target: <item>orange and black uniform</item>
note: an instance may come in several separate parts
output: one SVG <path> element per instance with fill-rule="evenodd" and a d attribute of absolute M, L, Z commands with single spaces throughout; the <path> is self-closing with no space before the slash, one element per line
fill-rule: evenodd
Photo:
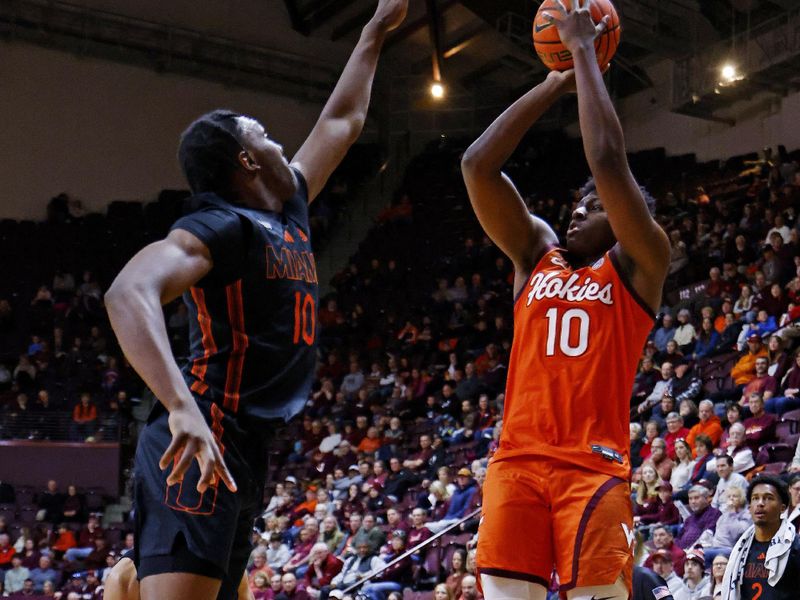
<path fill-rule="evenodd" d="M 481 573 L 531 581 L 548 586 L 554 567 L 558 573 L 562 592 L 578 587 L 613 584 L 622 573 L 629 586 L 631 581 L 633 528 L 630 497 L 629 424 L 629 400 L 639 357 L 654 320 L 652 312 L 638 297 L 624 275 L 614 249 L 590 266 L 573 270 L 560 249 L 553 248 L 542 257 L 515 302 L 514 342 L 511 353 L 501 443 L 489 466 L 484 489 L 483 515 L 479 533 L 477 561 Z"/>
<path fill-rule="evenodd" d="M 140 578 L 149 574 L 178 571 L 218 577 L 224 581 L 218 598 L 234 598 L 250 551 L 249 539 L 254 518 L 261 507 L 265 471 L 265 446 L 275 425 L 288 420 L 302 410 L 312 386 L 317 334 L 316 311 L 318 296 L 317 274 L 309 236 L 307 189 L 303 177 L 297 170 L 298 192 L 285 204 L 281 213 L 258 210 L 229 203 L 211 193 L 192 197 L 189 212 L 172 226 L 192 233 L 208 247 L 213 264 L 212 270 L 183 296 L 190 313 L 190 356 L 181 371 L 221 448 L 239 489 L 234 495 L 219 481 L 200 494 L 195 491 L 200 469 L 194 460 L 182 484 L 166 486 L 167 473 L 160 470 L 157 463 L 171 439 L 166 408 L 157 403 L 138 444 L 135 465 L 137 539 L 135 559 Z"/>

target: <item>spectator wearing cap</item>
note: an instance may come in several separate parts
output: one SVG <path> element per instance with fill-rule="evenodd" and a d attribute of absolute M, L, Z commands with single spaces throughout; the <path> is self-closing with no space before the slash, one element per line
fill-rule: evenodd
<path fill-rule="evenodd" d="M 38 593 L 42 592 L 44 585 L 46 581 L 58 582 L 59 578 L 59 574 L 52 566 L 52 560 L 50 556 L 46 555 L 42 555 L 39 560 L 38 566 L 30 571 L 29 577 L 34 581 L 34 590 Z"/>
<path fill-rule="evenodd" d="M 704 434 L 710 438 L 713 446 L 717 446 L 720 442 L 723 431 L 720 418 L 714 414 L 714 405 L 711 400 L 705 399 L 698 404 L 698 410 L 699 422 L 690 429 L 686 437 L 686 441 L 693 450 L 693 456 L 697 457 L 695 446 L 695 441 L 698 435 Z"/>
<path fill-rule="evenodd" d="M 749 406 L 752 416 L 744 420 L 745 434 L 745 438 L 752 451 L 756 453 L 762 445 L 776 441 L 776 430 L 778 419 L 774 414 L 766 413 L 764 409 L 764 400 L 761 394 L 754 392 L 749 395 Z"/>
<path fill-rule="evenodd" d="M 283 537 L 281 533 L 277 532 L 266 532 L 261 536 L 269 542 L 266 551 L 266 561 L 269 567 L 275 571 L 280 571 L 283 567 L 291 558 L 291 552 L 286 544 L 283 543 Z"/>
<path fill-rule="evenodd" d="M 659 550 L 667 552 L 671 557 L 673 566 L 675 571 L 679 577 L 683 577 L 685 554 L 684 550 L 677 545 L 669 528 L 660 524 L 652 530 L 651 540 L 648 544 L 653 553 Z M 652 558 L 652 554 L 645 559 L 643 566 L 649 569 L 654 569 Z"/>
<path fill-rule="evenodd" d="M 309 567 L 305 575 L 304 582 L 304 586 L 310 597 L 313 599 L 319 598 L 322 593 L 328 594 L 333 578 L 342 570 L 343 562 L 332 554 L 325 543 L 320 542 L 314 545 L 311 551 Z"/>
<path fill-rule="evenodd" d="M 734 381 L 736 388 L 727 394 L 723 399 L 734 398 L 740 395 L 746 385 L 752 381 L 756 376 L 756 359 L 760 357 L 768 357 L 768 353 L 767 349 L 763 344 L 760 336 L 754 333 L 748 336 L 747 341 L 747 349 L 732 368 L 730 374 Z"/>
<path fill-rule="evenodd" d="M 472 478 L 472 473 L 467 467 L 462 467 L 457 473 L 457 488 L 450 498 L 449 508 L 441 521 L 428 523 L 426 526 L 434 534 L 444 529 L 449 525 L 463 518 L 466 514 L 470 504 L 478 490 L 478 483 Z"/>
<path fill-rule="evenodd" d="M 413 563 L 410 555 L 392 564 L 393 560 L 397 559 L 405 552 L 407 535 L 405 531 L 399 529 L 392 532 L 390 541 L 391 547 L 390 553 L 382 558 L 387 565 L 386 569 L 362 588 L 363 593 L 371 600 L 385 600 L 389 592 L 399 592 L 412 581 L 412 573 Z"/>
<path fill-rule="evenodd" d="M 705 573 L 705 556 L 702 548 L 696 548 L 686 552 L 685 570 L 684 583 L 688 592 L 688 600 L 699 600 L 704 597 L 710 595 L 710 579 Z"/>
<path fill-rule="evenodd" d="M 717 521 L 721 515 L 720 511 L 710 505 L 711 498 L 709 489 L 701 485 L 695 485 L 689 491 L 688 497 L 690 509 L 692 513 L 684 522 L 681 535 L 676 539 L 676 543 L 683 549 L 691 548 L 705 530 L 715 533 Z"/>
<path fill-rule="evenodd" d="M 669 482 L 661 481 L 656 485 L 657 497 L 656 502 L 657 510 L 643 515 L 639 517 L 634 517 L 634 522 L 644 525 L 666 526 L 673 525 L 677 525 L 680 521 L 680 515 L 677 508 L 674 503 L 672 496 L 673 487 Z"/>
<path fill-rule="evenodd" d="M 5 572 L 4 587 L 6 593 L 14 593 L 23 590 L 25 580 L 29 579 L 30 575 L 30 571 L 26 567 L 22 566 L 22 555 L 16 552 L 11 559 L 11 568 Z"/>
<path fill-rule="evenodd" d="M 377 553 L 385 541 L 386 536 L 380 527 L 376 524 L 376 520 L 374 515 L 370 513 L 366 513 L 363 518 L 361 526 L 355 537 L 355 544 L 357 547 L 362 540 L 367 540 L 370 545 L 370 553 Z"/>
<path fill-rule="evenodd" d="M 689 600 L 689 591 L 681 578 L 675 573 L 672 555 L 668 552 L 664 550 L 657 550 L 648 557 L 648 561 L 652 566 L 653 571 L 664 579 L 674 600 Z"/>
<path fill-rule="evenodd" d="M 718 521 L 715 533 L 706 550 L 706 566 L 710 567 L 715 557 L 720 554 L 729 555 L 736 541 L 753 522 L 746 505 L 746 488 L 730 487 L 725 497 L 726 502 L 721 508 L 722 514 Z"/>
<path fill-rule="evenodd" d="M 738 422 L 731 425 L 729 430 L 728 443 L 726 453 L 732 457 L 734 462 L 733 468 L 734 472 L 744 474 L 755 466 L 752 450 L 747 443 L 745 435 L 745 428 L 743 424 Z"/>
<path fill-rule="evenodd" d="M 690 431 L 683 424 L 683 418 L 676 412 L 669 412 L 666 417 L 666 426 L 667 430 L 664 435 L 664 439 L 666 443 L 667 456 L 674 461 L 676 460 L 675 445 L 675 441 L 679 439 L 686 439 Z"/>
<path fill-rule="evenodd" d="M 738 473 L 734 472 L 734 461 L 732 457 L 728 455 L 721 455 L 716 457 L 716 469 L 719 479 L 711 504 L 715 508 L 722 509 L 727 503 L 727 492 L 732 488 L 737 488 L 744 492 L 747 489 L 748 483 L 744 476 Z"/>

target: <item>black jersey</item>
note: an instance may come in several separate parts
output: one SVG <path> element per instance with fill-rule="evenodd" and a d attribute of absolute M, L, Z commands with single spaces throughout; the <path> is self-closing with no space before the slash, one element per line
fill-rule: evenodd
<path fill-rule="evenodd" d="M 301 173 L 295 169 L 299 190 L 284 206 L 282 214 L 230 204 L 214 194 L 200 194 L 190 200 L 191 212 L 177 221 L 172 228 L 186 230 L 200 239 L 209 249 L 213 263 L 213 269 L 183 296 L 190 312 L 190 356 L 182 371 L 189 387 L 196 394 L 249 421 L 289 419 L 301 411 L 310 393 L 316 359 L 318 285 L 316 267 L 310 240 L 307 185 Z"/>
<path fill-rule="evenodd" d="M 637 566 L 634 568 L 632 584 L 633 591 L 632 600 L 673 600 L 673 597 L 664 579 L 652 571 L 648 569 Z"/>

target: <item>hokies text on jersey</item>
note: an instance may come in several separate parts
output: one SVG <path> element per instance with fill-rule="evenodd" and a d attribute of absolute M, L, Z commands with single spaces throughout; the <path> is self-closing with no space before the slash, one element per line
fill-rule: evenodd
<path fill-rule="evenodd" d="M 551 271 L 549 272 L 538 272 L 533 275 L 529 284 L 530 290 L 528 294 L 527 306 L 531 305 L 534 300 L 540 301 L 544 299 L 559 299 L 569 302 L 591 302 L 598 301 L 609 306 L 614 304 L 613 295 L 613 284 L 610 282 L 603 286 L 596 282 L 587 271 L 585 275 L 573 272 L 566 279 L 564 275 L 568 272 L 562 271 Z"/>

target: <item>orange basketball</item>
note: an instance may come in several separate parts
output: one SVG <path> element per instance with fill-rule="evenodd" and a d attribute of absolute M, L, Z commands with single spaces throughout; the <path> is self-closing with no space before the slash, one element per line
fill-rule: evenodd
<path fill-rule="evenodd" d="M 564 71 L 573 67 L 572 55 L 561 42 L 555 23 L 548 21 L 542 13 L 547 12 L 554 15 L 558 15 L 558 6 L 555 0 L 545 0 L 541 5 L 534 20 L 533 29 L 533 40 L 536 53 L 546 66 L 552 70 Z M 621 26 L 617 12 L 610 0 L 592 0 L 591 12 L 594 22 L 598 24 L 605 15 L 610 15 L 611 19 L 605 32 L 595 40 L 595 46 L 598 63 L 602 68 L 606 68 L 616 51 L 620 40 Z M 573 0 L 561 0 L 567 9 L 571 10 Z"/>

